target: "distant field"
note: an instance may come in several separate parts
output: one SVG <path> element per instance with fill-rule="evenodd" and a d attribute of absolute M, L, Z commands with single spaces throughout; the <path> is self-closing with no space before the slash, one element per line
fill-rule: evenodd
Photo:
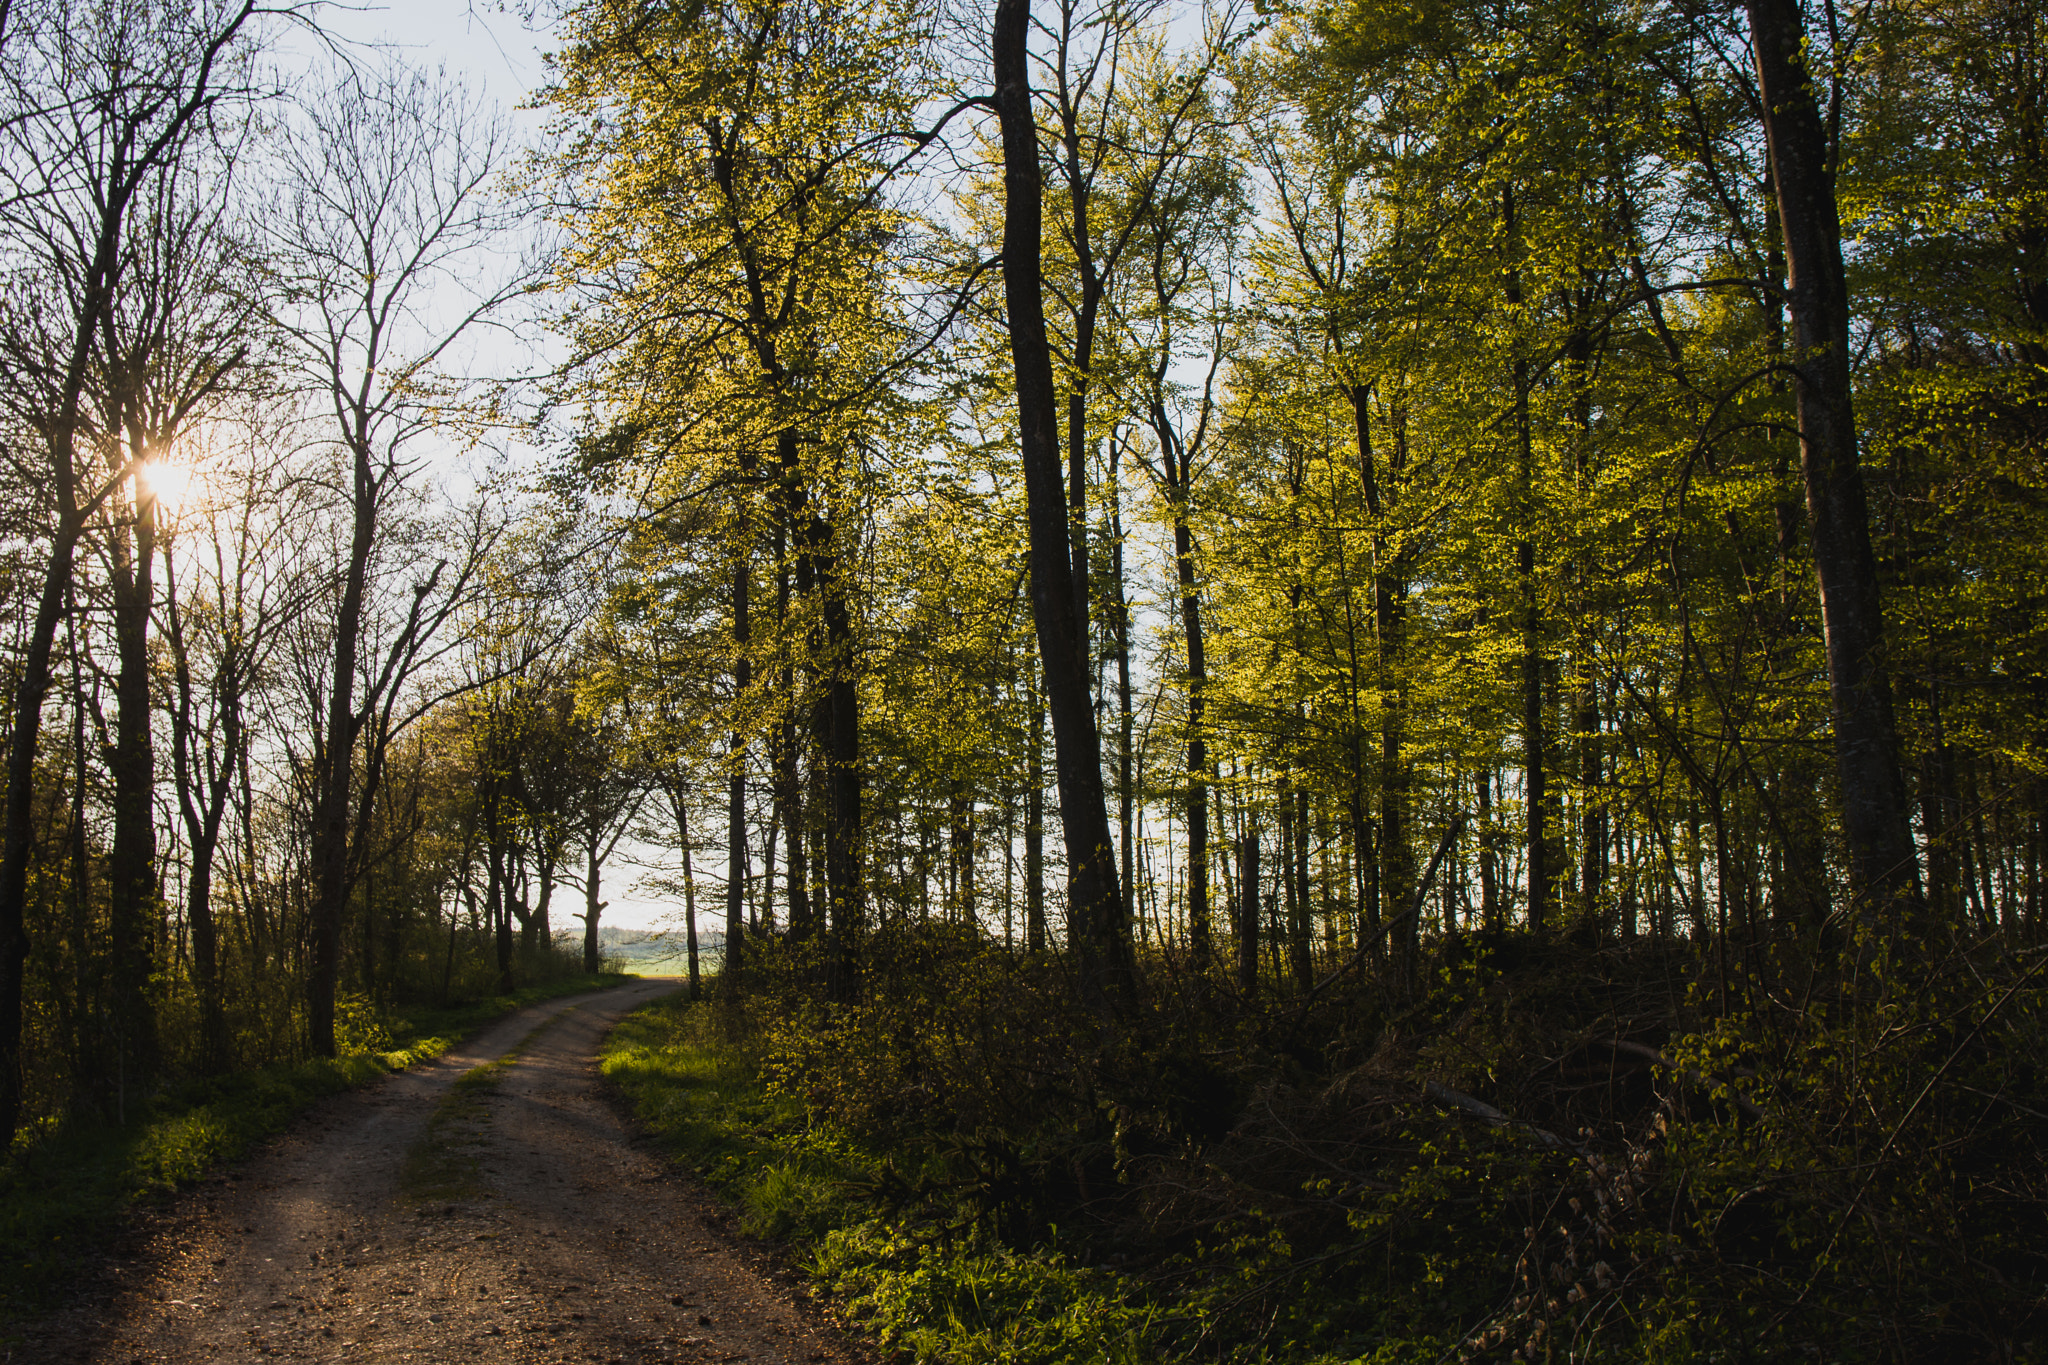
<path fill-rule="evenodd" d="M 619 970 L 638 976 L 683 976 L 688 974 L 687 950 L 681 945 L 664 942 L 645 942 L 641 943 L 606 946 L 606 956 L 618 962 Z M 721 956 L 719 945 L 699 945 L 699 971 L 706 974 L 717 972 Z"/>

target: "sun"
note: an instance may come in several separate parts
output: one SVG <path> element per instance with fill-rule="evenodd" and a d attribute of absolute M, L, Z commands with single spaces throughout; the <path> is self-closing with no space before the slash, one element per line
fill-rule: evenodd
<path fill-rule="evenodd" d="M 142 465 L 138 471 L 140 480 L 165 514 L 178 512 L 191 487 L 194 474 L 190 468 L 180 465 L 152 461 Z"/>

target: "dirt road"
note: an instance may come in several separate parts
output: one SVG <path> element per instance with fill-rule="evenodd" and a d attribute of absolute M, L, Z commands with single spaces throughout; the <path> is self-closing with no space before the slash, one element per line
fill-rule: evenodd
<path fill-rule="evenodd" d="M 534 1007 L 497 1024 L 435 1062 L 324 1103 L 253 1161 L 187 1196 L 101 1285 L 14 1346 L 14 1361 L 143 1362 L 253 1361 L 448 1362 L 852 1361 L 858 1357 L 753 1252 L 720 1231 L 725 1219 L 707 1193 L 638 1146 L 600 1089 L 593 1054 L 606 1029 L 625 1011 L 674 988 L 673 982 L 645 982 Z"/>

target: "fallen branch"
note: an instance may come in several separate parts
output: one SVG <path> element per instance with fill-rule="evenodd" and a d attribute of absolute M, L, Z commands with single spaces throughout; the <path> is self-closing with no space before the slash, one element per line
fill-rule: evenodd
<path fill-rule="evenodd" d="M 1427 1081 L 1424 1092 L 1432 1099 L 1491 1125 L 1514 1128 L 1530 1135 L 1547 1147 L 1584 1155 L 1584 1150 L 1580 1145 L 1534 1125 L 1513 1118 L 1493 1106 L 1433 1081 Z"/>

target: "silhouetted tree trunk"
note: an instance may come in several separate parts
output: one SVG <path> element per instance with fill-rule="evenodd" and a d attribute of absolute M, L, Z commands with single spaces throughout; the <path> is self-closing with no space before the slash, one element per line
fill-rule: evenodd
<path fill-rule="evenodd" d="M 997 0 L 992 31 L 994 102 L 1000 124 L 1005 173 L 1003 256 L 1006 303 L 1020 419 L 1021 453 L 1028 508 L 1032 600 L 1053 730 L 1062 822 L 1068 856 L 1070 940 L 1081 961 L 1084 989 L 1102 1004 L 1117 1008 L 1135 995 L 1135 970 L 1122 905 L 1102 781 L 1100 741 L 1095 725 L 1087 641 L 1077 607 L 1081 586 L 1076 584 L 1057 424 L 1059 415 L 1041 296 L 1042 181 L 1028 70 L 1029 0 Z"/>
<path fill-rule="evenodd" d="M 862 797 L 859 704 L 852 612 L 844 570 L 833 544 L 833 527 L 821 518 L 813 518 L 813 547 L 825 634 L 825 700 L 828 719 L 825 844 L 825 867 L 832 939 L 831 982 L 835 998 L 851 999 L 859 941 L 865 927 L 865 901 L 861 875 Z"/>
<path fill-rule="evenodd" d="M 115 739 L 110 765 L 113 782 L 113 838 L 108 862 L 109 890 L 108 911 L 111 1012 L 124 1086 L 147 1087 L 158 1065 L 157 1019 L 150 984 L 156 970 L 156 945 L 162 919 L 157 886 L 154 808 L 155 785 L 148 627 L 154 595 L 155 499 L 136 477 L 132 528 L 111 525 L 109 541 L 118 665 L 115 686 Z"/>
<path fill-rule="evenodd" d="M 1541 607 L 1537 585 L 1534 535 L 1535 501 L 1534 456 L 1530 409 L 1530 376 L 1528 359 L 1517 341 L 1512 362 L 1513 412 L 1517 459 L 1519 515 L 1524 527 L 1516 545 L 1521 637 L 1520 672 L 1526 838 L 1527 920 L 1531 932 L 1542 932 L 1546 924 L 1551 876 L 1545 779 L 1544 666 L 1541 643 Z M 1510 257 L 1506 273 L 1505 298 L 1517 327 L 1524 298 L 1518 261 L 1520 248 L 1513 188 L 1503 190 L 1503 234 Z"/>
<path fill-rule="evenodd" d="M 1789 278 L 1787 293 L 1793 328 L 1792 359 L 1810 542 L 1816 568 L 1825 637 L 1837 771 L 1852 882 L 1858 894 L 1886 908 L 1917 908 L 1920 901 L 1919 869 L 1901 772 L 1888 677 L 1882 655 L 1884 628 L 1853 409 L 1849 346 L 1849 309 L 1831 151 L 1804 52 L 1805 32 L 1798 0 L 1749 0 L 1747 4 Z"/>
<path fill-rule="evenodd" d="M 687 794 L 680 786 L 669 789 L 676 818 L 679 843 L 683 857 L 685 904 L 686 949 L 690 1000 L 702 999 L 694 874 L 694 852 L 688 825 Z"/>
<path fill-rule="evenodd" d="M 817 931 L 809 896 L 809 874 L 804 833 L 806 827 L 801 766 L 801 749 L 797 710 L 797 671 L 793 660 L 784 664 L 780 677 L 784 703 L 777 729 L 774 765 L 777 799 L 786 836 L 785 891 L 789 933 L 797 942 L 811 938 Z M 788 620 L 790 576 L 786 562 L 787 530 L 780 522 L 773 532 L 773 554 L 776 565 L 776 605 L 778 626 Z"/>
<path fill-rule="evenodd" d="M 593 824 L 586 847 L 586 858 L 583 962 L 585 973 L 596 974 L 600 964 L 600 922 L 602 913 L 609 903 L 600 899 L 602 853 L 601 848 L 602 828 Z"/>
<path fill-rule="evenodd" d="M 1258 986 L 1258 968 L 1261 868 L 1259 835 L 1254 831 L 1243 835 L 1240 845 L 1240 867 L 1235 932 L 1239 989 L 1247 999 L 1255 994 Z"/>
<path fill-rule="evenodd" d="M 1025 882 L 1027 951 L 1042 952 L 1046 945 L 1044 862 L 1044 779 L 1042 758 L 1045 740 L 1045 715 L 1035 653 L 1026 658 L 1027 705 L 1029 714 L 1026 759 Z"/>
<path fill-rule="evenodd" d="M 735 729 L 729 742 L 727 812 L 728 865 L 726 896 L 726 926 L 721 968 L 721 989 L 729 999 L 737 996 L 744 952 L 746 887 L 748 860 L 746 837 L 746 738 Z M 732 578 L 731 618 L 735 650 L 732 668 L 735 701 L 745 700 L 752 684 L 749 553 L 743 529 Z"/>

